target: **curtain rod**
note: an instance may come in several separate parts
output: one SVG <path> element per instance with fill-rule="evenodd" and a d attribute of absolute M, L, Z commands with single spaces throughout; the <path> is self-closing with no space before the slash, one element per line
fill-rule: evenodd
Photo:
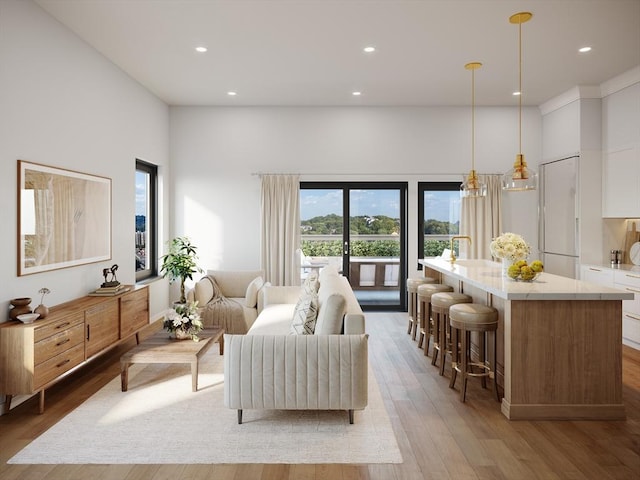
<path fill-rule="evenodd" d="M 451 176 L 456 175 L 465 176 L 465 172 L 449 173 L 427 173 L 423 172 L 417 173 L 410 173 L 404 172 L 400 173 L 396 172 L 391 173 L 387 172 L 366 172 L 344 173 L 308 173 L 294 172 L 296 173 L 288 172 L 251 172 L 251 176 L 276 175 L 289 175 L 312 176 L 390 176 L 388 175 L 405 176 L 409 175 L 414 176 L 432 175 L 437 176 Z M 502 173 L 478 173 L 478 175 L 502 175 Z"/>

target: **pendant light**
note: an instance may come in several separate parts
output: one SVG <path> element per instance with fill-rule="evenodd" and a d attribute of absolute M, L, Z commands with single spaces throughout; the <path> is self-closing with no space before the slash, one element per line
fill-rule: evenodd
<path fill-rule="evenodd" d="M 487 191 L 487 186 L 479 181 L 475 168 L 475 70 L 481 67 L 483 65 L 478 62 L 472 62 L 465 65 L 465 69 L 470 70 L 472 74 L 472 80 L 471 97 L 472 101 L 471 112 L 471 170 L 465 180 L 460 187 L 460 192 L 461 198 L 473 198 L 486 197 Z"/>
<path fill-rule="evenodd" d="M 519 25 L 519 87 L 518 104 L 519 126 L 519 150 L 512 168 L 503 175 L 502 180 L 502 189 L 508 191 L 518 191 L 535 190 L 537 187 L 537 173 L 528 167 L 522 150 L 522 99 L 523 95 L 522 84 L 522 24 L 528 21 L 532 18 L 533 14 L 529 12 L 521 12 L 513 15 L 509 18 L 510 23 Z"/>

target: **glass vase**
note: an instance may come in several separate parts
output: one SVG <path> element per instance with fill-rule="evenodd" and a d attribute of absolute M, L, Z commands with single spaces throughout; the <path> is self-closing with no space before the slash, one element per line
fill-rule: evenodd
<path fill-rule="evenodd" d="M 513 261 L 509 259 L 505 258 L 502 258 L 502 274 L 504 277 L 508 277 L 508 271 L 509 267 L 513 264 Z"/>

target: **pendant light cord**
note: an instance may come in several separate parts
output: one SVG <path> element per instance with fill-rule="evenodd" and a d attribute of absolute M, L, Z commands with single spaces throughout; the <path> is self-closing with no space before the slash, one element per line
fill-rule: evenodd
<path fill-rule="evenodd" d="M 522 154 L 522 98 L 523 94 L 522 87 L 522 33 L 522 21 L 519 24 L 519 153 Z"/>
<path fill-rule="evenodd" d="M 472 131 L 471 136 L 472 140 L 471 151 L 472 166 L 472 170 L 475 171 L 475 69 L 472 69 L 472 111 L 471 119 L 472 117 L 471 126 Z"/>

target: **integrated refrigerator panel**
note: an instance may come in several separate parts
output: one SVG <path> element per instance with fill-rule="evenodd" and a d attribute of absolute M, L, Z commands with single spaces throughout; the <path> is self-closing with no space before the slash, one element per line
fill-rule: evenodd
<path fill-rule="evenodd" d="M 578 278 L 578 272 L 579 268 L 578 257 L 572 256 L 557 255 L 548 253 L 543 253 L 541 257 L 544 267 L 544 272 L 565 277 L 574 279 Z"/>
<path fill-rule="evenodd" d="M 548 253 L 569 256 L 578 256 L 578 221 L 576 204 L 577 200 L 578 170 L 578 157 L 571 157 L 542 165 L 542 218 L 541 227 L 543 231 L 541 236 L 542 241 L 541 250 Z"/>

